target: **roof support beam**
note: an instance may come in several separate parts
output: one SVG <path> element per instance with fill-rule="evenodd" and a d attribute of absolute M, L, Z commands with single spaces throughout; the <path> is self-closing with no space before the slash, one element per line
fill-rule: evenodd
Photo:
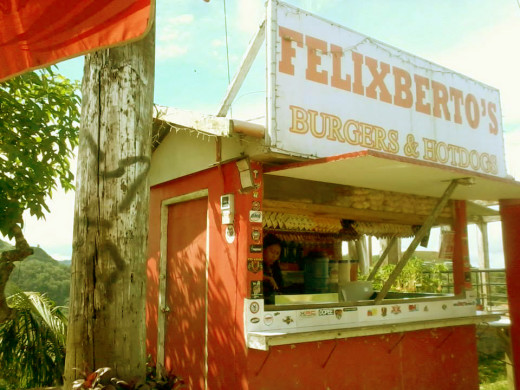
<path fill-rule="evenodd" d="M 390 252 L 393 247 L 396 243 L 398 239 L 396 236 L 393 236 L 389 242 L 388 241 L 387 245 L 373 269 L 369 275 L 367 279 L 368 281 L 372 281 L 377 273 L 377 272 Z"/>
<path fill-rule="evenodd" d="M 230 107 L 249 71 L 254 61 L 265 38 L 265 21 L 260 25 L 259 29 L 254 37 L 251 41 L 241 62 L 238 70 L 230 84 L 223 100 L 221 103 L 217 116 L 222 117 L 226 116 Z"/>
<path fill-rule="evenodd" d="M 449 185 L 431 213 L 427 218 L 417 233 L 400 261 L 396 265 L 394 270 L 385 283 L 375 299 L 375 304 L 380 304 L 387 294 L 393 284 L 415 251 L 419 244 L 429 231 L 444 208 L 458 184 L 472 184 L 471 179 L 456 179 L 451 181 Z"/>

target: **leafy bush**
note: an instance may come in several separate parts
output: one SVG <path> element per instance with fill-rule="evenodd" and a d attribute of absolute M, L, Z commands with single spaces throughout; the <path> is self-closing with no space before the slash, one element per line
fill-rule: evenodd
<path fill-rule="evenodd" d="M 158 374 L 155 366 L 150 364 L 150 357 L 147 365 L 146 380 L 144 381 L 138 380 L 127 382 L 119 379 L 111 374 L 112 370 L 108 367 L 101 368 L 91 372 L 82 372 L 80 376 L 84 377 L 73 382 L 73 390 L 153 390 L 178 390 L 187 388 L 182 378 L 170 373 L 164 376 Z"/>
<path fill-rule="evenodd" d="M 436 293 L 440 293 L 442 290 L 443 279 L 442 272 L 447 271 L 447 267 L 441 263 L 428 263 L 418 257 L 413 257 L 408 262 L 392 286 L 390 291 L 403 292 L 413 292 Z M 395 268 L 395 264 L 388 264 L 381 267 L 376 274 L 373 281 L 374 290 L 380 290 Z M 363 279 L 362 275 L 359 279 Z"/>
<path fill-rule="evenodd" d="M 493 383 L 501 381 L 507 380 L 507 375 L 506 370 L 505 363 L 503 359 L 503 354 L 497 354 L 493 355 L 485 354 L 479 354 L 479 375 L 480 383 Z"/>
<path fill-rule="evenodd" d="M 60 383 L 64 367 L 65 351 L 66 318 L 58 307 L 49 299 L 38 293 L 18 292 L 8 297 L 7 302 L 14 309 L 15 317 L 1 324 L 0 329 L 0 384 L 5 390 L 23 389 L 41 386 L 50 386 Z"/>

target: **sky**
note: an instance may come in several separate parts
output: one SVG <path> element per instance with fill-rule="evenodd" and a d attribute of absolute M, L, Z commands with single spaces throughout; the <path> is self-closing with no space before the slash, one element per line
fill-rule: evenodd
<path fill-rule="evenodd" d="M 520 3 L 515 0 L 323 0 L 286 0 L 290 4 L 412 54 L 448 68 L 500 90 L 507 167 L 508 173 L 520 180 L 520 111 L 518 107 L 520 84 L 520 52 L 517 47 L 517 41 L 520 36 Z M 157 0 L 155 104 L 192 110 L 208 114 L 216 114 L 226 91 L 229 79 L 235 73 L 249 42 L 264 17 L 264 1 L 257 0 L 212 0 L 208 3 L 201 0 Z M 56 259 L 70 259 L 72 251 L 72 235 L 74 194 L 57 191 L 49 203 L 51 211 L 43 222 L 27 217 L 23 232 L 31 245 L 39 245 Z M 238 119 L 263 121 L 265 113 L 265 50 L 261 50 L 232 108 L 231 115 Z M 500 268 L 503 264 L 499 223 L 490 227 L 491 264 Z M 83 69 L 83 57 L 58 63 L 59 72 L 70 78 L 81 80 Z M 438 240 L 432 239 L 428 250 L 438 250 Z M 470 229 L 470 245 L 475 239 L 475 233 Z M 472 263 L 476 263 L 476 251 L 471 252 Z"/>

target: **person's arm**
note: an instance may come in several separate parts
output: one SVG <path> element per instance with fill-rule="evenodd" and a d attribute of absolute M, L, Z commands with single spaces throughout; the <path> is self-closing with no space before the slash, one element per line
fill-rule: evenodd
<path fill-rule="evenodd" d="M 272 286 L 275 291 L 278 291 L 279 289 L 279 287 L 274 277 L 266 274 L 264 274 L 263 279 L 263 280 L 268 282 Z"/>

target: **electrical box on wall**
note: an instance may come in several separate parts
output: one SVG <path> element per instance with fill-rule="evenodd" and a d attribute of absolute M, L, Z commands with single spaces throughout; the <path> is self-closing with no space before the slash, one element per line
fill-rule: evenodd
<path fill-rule="evenodd" d="M 234 195 L 232 194 L 226 194 L 221 196 L 221 202 L 222 224 L 227 225 L 233 224 L 234 222 Z"/>

